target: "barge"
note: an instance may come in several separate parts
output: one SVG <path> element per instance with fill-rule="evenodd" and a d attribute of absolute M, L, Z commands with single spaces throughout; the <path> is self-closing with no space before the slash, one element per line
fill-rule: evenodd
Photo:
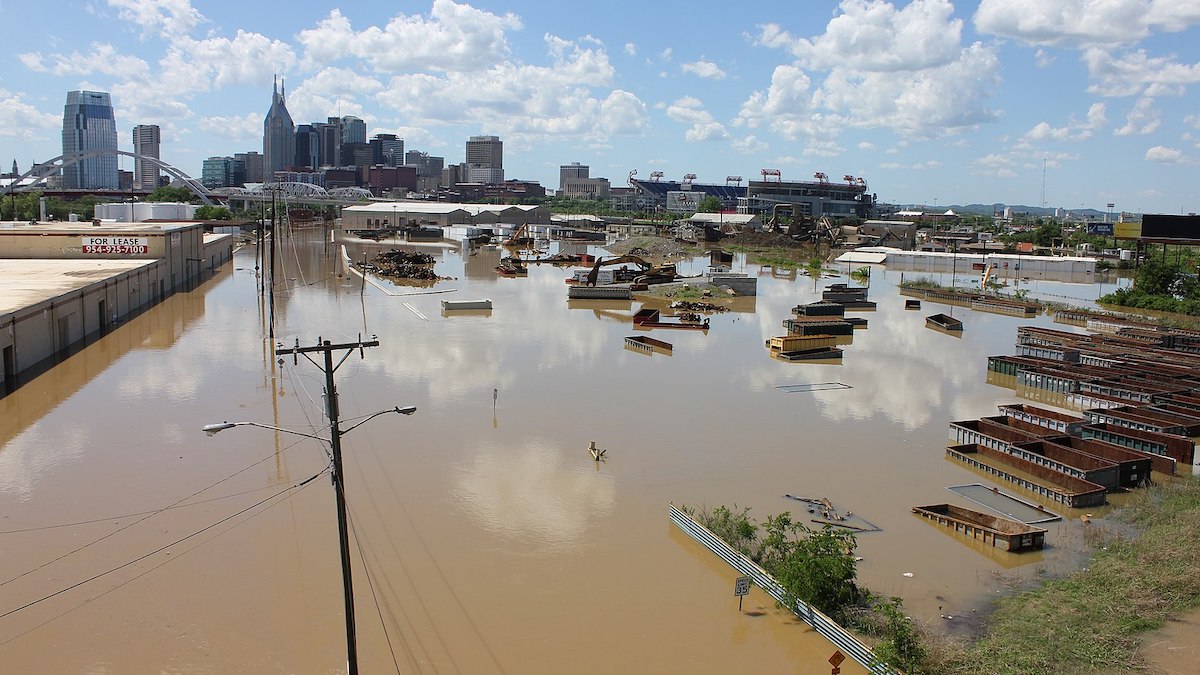
<path fill-rule="evenodd" d="M 963 322 L 951 316 L 941 313 L 926 317 L 926 326 L 944 331 L 959 332 L 963 331 Z"/>
<path fill-rule="evenodd" d="M 1009 552 L 1018 552 L 1043 549 L 1047 530 L 1013 520 L 949 504 L 936 504 L 924 506 L 912 507 L 912 512 L 974 539 L 978 539 Z"/>

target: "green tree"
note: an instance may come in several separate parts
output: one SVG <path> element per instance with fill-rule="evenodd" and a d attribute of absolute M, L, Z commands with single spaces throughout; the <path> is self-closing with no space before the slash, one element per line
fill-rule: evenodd
<path fill-rule="evenodd" d="M 167 186 L 163 186 L 156 189 L 146 197 L 144 201 L 151 202 L 168 202 L 199 203 L 199 198 L 188 189 L 183 187 Z"/>
<path fill-rule="evenodd" d="M 707 195 L 699 201 L 697 208 L 697 212 L 710 213 L 719 213 L 722 209 L 722 203 L 720 199 L 713 195 Z"/>
<path fill-rule="evenodd" d="M 223 206 L 211 206 L 205 205 L 197 208 L 195 214 L 196 220 L 231 220 L 233 216 L 232 212 L 227 208 Z"/>
<path fill-rule="evenodd" d="M 814 530 L 792 520 L 791 514 L 786 512 L 777 516 L 769 516 L 765 524 L 759 563 L 780 582 L 789 598 L 801 600 L 828 614 L 837 617 L 843 614 L 843 610 L 859 601 L 858 590 L 854 582 L 856 577 L 856 564 L 853 553 L 856 542 L 853 533 L 826 528 Z"/>

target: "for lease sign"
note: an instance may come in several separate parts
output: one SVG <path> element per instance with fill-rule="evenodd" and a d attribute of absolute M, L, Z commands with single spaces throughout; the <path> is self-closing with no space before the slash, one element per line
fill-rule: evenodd
<path fill-rule="evenodd" d="M 145 237 L 119 236 L 83 236 L 82 241 L 82 253 L 86 254 L 109 255 L 138 255 L 148 253 L 149 238 Z"/>

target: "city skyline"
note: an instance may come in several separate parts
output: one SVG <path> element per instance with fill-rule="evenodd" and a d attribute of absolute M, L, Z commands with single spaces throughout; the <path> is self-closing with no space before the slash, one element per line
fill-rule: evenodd
<path fill-rule="evenodd" d="M 297 125 L 346 115 L 364 119 L 368 135 L 395 133 L 410 148 L 460 163 L 469 137 L 495 134 L 505 142 L 504 175 L 557 187 L 559 166 L 578 161 L 619 187 L 632 169 L 642 178 L 661 170 L 669 180 L 694 172 L 700 182 L 723 183 L 729 174 L 755 181 L 761 168 L 779 169 L 785 180 L 809 180 L 815 172 L 863 177 L 884 202 L 939 204 L 980 202 L 1036 205 L 1172 213 L 1200 210 L 1189 181 L 1200 158 L 1200 48 L 1200 9 L 1183 0 L 1064 0 L 1050 6 L 1034 0 L 813 2 L 797 7 L 746 6 L 731 14 L 702 4 L 679 9 L 619 3 L 603 14 L 542 12 L 530 3 L 432 1 L 406 5 L 400 12 L 369 6 L 340 10 L 315 2 L 295 2 L 284 16 L 254 7 L 194 7 L 186 2 L 106 1 L 67 8 L 21 6 L 22 31 L 5 44 L 11 66 L 0 82 L 0 158 L 23 169 L 61 153 L 62 95 L 79 89 L 111 92 L 123 149 L 131 149 L 127 131 L 140 124 L 162 127 L 161 159 L 197 177 L 204 159 L 261 149 L 264 107 L 274 74 L 287 82 L 287 105 Z"/>

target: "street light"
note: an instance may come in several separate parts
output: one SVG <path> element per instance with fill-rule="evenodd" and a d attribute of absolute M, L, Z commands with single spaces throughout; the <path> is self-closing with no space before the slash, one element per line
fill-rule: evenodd
<path fill-rule="evenodd" d="M 412 415 L 418 409 L 414 406 L 396 407 L 375 412 L 343 430 L 339 428 L 335 400 L 336 390 L 331 387 L 329 392 L 330 426 L 330 435 L 328 439 L 317 435 L 249 421 L 211 423 L 203 426 L 202 430 L 210 437 L 224 430 L 240 426 L 253 426 L 327 442 L 331 445 L 333 470 L 331 476 L 335 489 L 344 592 L 348 667 L 349 675 L 358 675 L 358 666 L 354 606 L 343 473 L 342 468 L 341 437 L 370 420 L 383 414 L 394 413 Z"/>

